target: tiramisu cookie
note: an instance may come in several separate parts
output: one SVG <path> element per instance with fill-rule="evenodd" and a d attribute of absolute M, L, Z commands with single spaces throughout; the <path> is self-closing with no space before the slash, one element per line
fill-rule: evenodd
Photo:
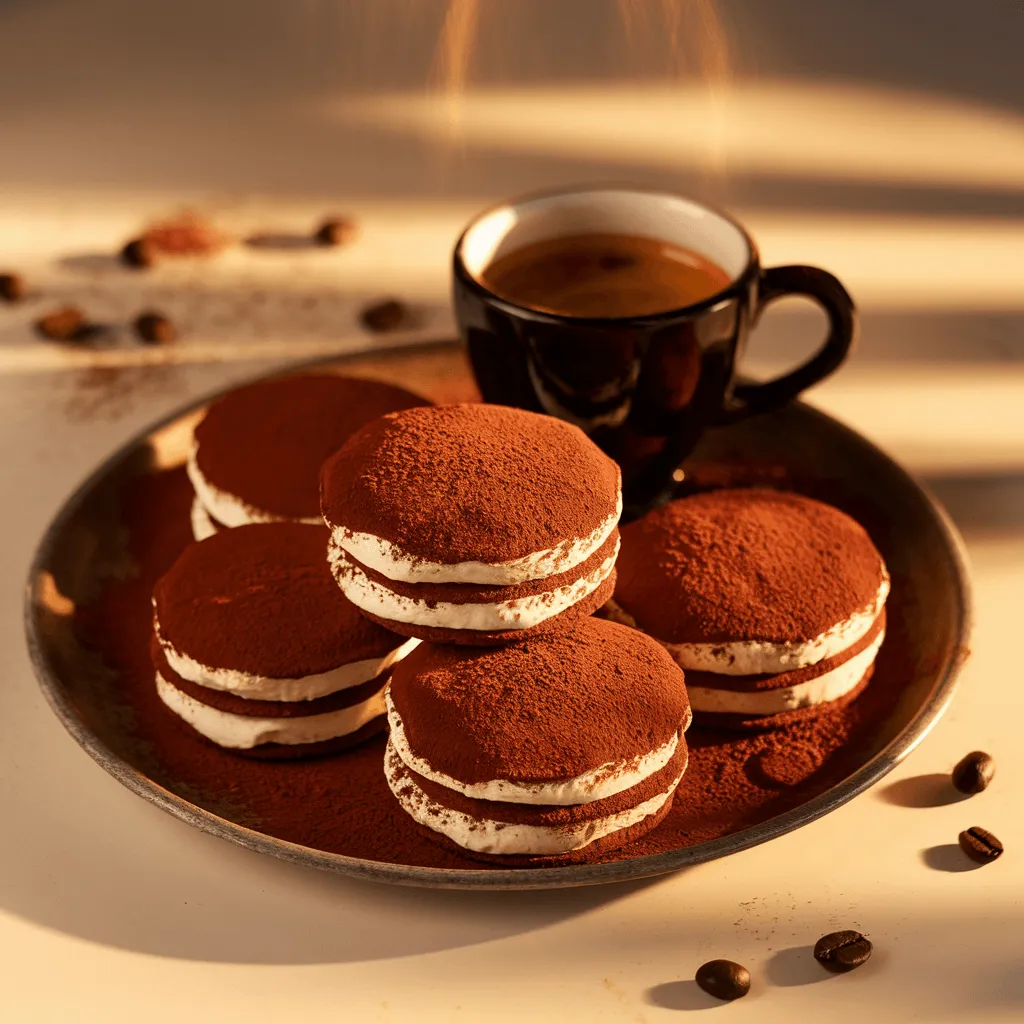
<path fill-rule="evenodd" d="M 656 643 L 634 630 L 591 617 L 568 632 L 533 637 L 520 644 L 487 649 L 423 644 L 397 666 L 387 692 L 390 738 L 385 758 L 385 775 L 401 807 L 438 841 L 456 846 L 474 856 L 512 865 L 579 862 L 619 847 L 654 827 L 667 814 L 688 760 L 684 734 L 691 718 L 682 672 Z"/>
<path fill-rule="evenodd" d="M 213 403 L 196 429 L 186 468 L 196 493 L 191 522 L 196 539 L 204 539 L 220 527 L 234 527 L 254 522 L 295 521 L 319 524 L 319 472 L 321 464 L 359 428 L 384 413 L 426 404 L 427 400 L 385 383 L 326 374 L 305 374 L 258 382 L 232 391 Z"/>
<path fill-rule="evenodd" d="M 567 628 L 605 602 L 613 590 L 621 501 L 619 468 L 577 428 L 553 418 L 499 406 L 470 404 L 412 409 L 385 416 L 361 429 L 322 467 L 321 508 L 331 532 L 330 565 L 340 588 L 367 616 L 397 632 L 438 642 L 487 645 L 519 640 L 536 633 Z"/>
<path fill-rule="evenodd" d="M 867 679 L 884 636 L 884 606 L 889 590 L 889 577 L 882 558 L 863 528 L 840 510 L 799 495 L 760 489 L 712 491 L 672 502 L 624 529 L 612 616 L 630 622 L 659 641 L 686 671 L 692 705 L 702 723 L 708 715 L 731 716 L 733 721 L 778 724 L 778 716 L 829 706 L 854 694 Z"/>
<path fill-rule="evenodd" d="M 324 752 L 347 746 L 384 729 L 383 689 L 393 665 L 415 646 L 363 617 L 334 584 L 324 557 L 328 536 L 323 526 L 289 523 L 250 525 L 220 532 L 187 548 L 154 589 L 154 664 L 159 697 L 173 712 L 213 743 L 241 752 L 278 756 Z"/>

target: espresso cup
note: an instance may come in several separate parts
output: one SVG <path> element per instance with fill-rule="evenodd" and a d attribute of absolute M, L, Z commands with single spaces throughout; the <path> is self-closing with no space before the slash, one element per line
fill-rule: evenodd
<path fill-rule="evenodd" d="M 854 303 L 838 279 L 824 270 L 808 266 L 761 267 L 757 247 L 747 231 L 730 216 L 683 196 L 634 188 L 600 187 L 531 196 L 506 202 L 482 213 L 465 229 L 453 253 L 453 297 L 456 318 L 483 400 L 550 414 L 576 424 L 621 465 L 627 515 L 635 516 L 663 500 L 671 491 L 679 467 L 705 429 L 776 409 L 840 366 L 855 340 L 857 325 Z M 621 236 L 653 240 L 688 251 L 720 272 L 715 292 L 699 300 L 666 301 L 664 310 L 585 317 L 544 308 L 544 302 L 523 302 L 498 294 L 486 279 L 499 261 L 531 246 L 581 236 Z M 737 380 L 736 368 L 750 332 L 766 305 L 788 294 L 813 298 L 825 310 L 829 325 L 826 340 L 808 361 L 773 380 L 757 383 Z"/>

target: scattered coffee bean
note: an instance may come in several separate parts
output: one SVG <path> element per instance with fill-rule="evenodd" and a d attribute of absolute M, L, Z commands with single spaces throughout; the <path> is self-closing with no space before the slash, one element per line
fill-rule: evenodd
<path fill-rule="evenodd" d="M 970 795 L 979 793 L 986 789 L 991 782 L 994 776 L 995 767 L 993 757 L 982 751 L 973 751 L 965 756 L 954 768 L 952 772 L 952 784 L 959 792 Z"/>
<path fill-rule="evenodd" d="M 354 221 L 343 218 L 331 218 L 324 221 L 314 233 L 314 239 L 320 244 L 326 246 L 339 246 L 347 244 L 353 240 L 358 232 Z"/>
<path fill-rule="evenodd" d="M 414 318 L 411 310 L 402 302 L 395 300 L 388 300 L 363 309 L 360 315 L 360 320 L 365 327 L 374 332 L 384 333 L 414 326 Z"/>
<path fill-rule="evenodd" d="M 699 987 L 709 994 L 719 999 L 731 1001 L 745 996 L 750 990 L 750 975 L 748 970 L 740 964 L 724 959 L 716 959 L 705 963 L 699 967 L 695 975 L 695 980 Z"/>
<path fill-rule="evenodd" d="M 26 293 L 26 286 L 23 278 L 15 273 L 2 273 L 0 276 L 0 298 L 7 302 L 16 302 L 22 299 Z"/>
<path fill-rule="evenodd" d="M 161 313 L 154 311 L 141 313 L 136 319 L 133 324 L 136 335 L 144 342 L 151 344 L 166 344 L 174 342 L 177 337 L 177 331 L 172 321 Z"/>
<path fill-rule="evenodd" d="M 78 308 L 69 306 L 62 308 L 44 316 L 35 322 L 35 327 L 38 333 L 47 339 L 61 341 L 79 340 L 89 334 L 91 325 L 87 324 L 84 314 Z"/>
<path fill-rule="evenodd" d="M 814 946 L 813 954 L 816 960 L 829 970 L 839 973 L 850 971 L 862 965 L 870 958 L 873 947 L 871 942 L 862 934 L 853 930 L 842 930 L 822 936 Z"/>
<path fill-rule="evenodd" d="M 129 266 L 140 269 L 153 266 L 156 261 L 156 251 L 152 243 L 145 238 L 136 238 L 125 244 L 120 253 L 121 260 Z"/>
<path fill-rule="evenodd" d="M 984 864 L 995 860 L 1002 855 L 1004 847 L 997 837 L 987 830 L 977 826 L 973 826 L 959 834 L 959 844 L 962 850 L 974 861 Z"/>

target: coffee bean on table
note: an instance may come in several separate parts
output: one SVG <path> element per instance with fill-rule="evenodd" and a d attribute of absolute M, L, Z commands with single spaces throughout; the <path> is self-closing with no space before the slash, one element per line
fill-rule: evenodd
<path fill-rule="evenodd" d="M 1004 847 L 999 839 L 986 829 L 977 826 L 973 826 L 959 834 L 959 844 L 964 853 L 974 861 L 984 864 L 995 860 L 1002 855 Z"/>
<path fill-rule="evenodd" d="M 151 267 L 155 264 L 157 256 L 155 247 L 146 238 L 136 238 L 125 244 L 120 253 L 121 260 L 127 265 L 139 269 Z"/>
<path fill-rule="evenodd" d="M 695 981 L 702 990 L 719 999 L 731 1001 L 745 996 L 750 990 L 750 975 L 748 970 L 740 964 L 724 959 L 716 959 L 707 962 L 700 966 L 695 975 Z"/>
<path fill-rule="evenodd" d="M 329 218 L 320 225 L 314 234 L 315 241 L 324 246 L 340 246 L 351 242 L 357 234 L 357 229 L 354 222 L 345 218 Z"/>
<path fill-rule="evenodd" d="M 12 303 L 21 300 L 26 295 L 26 288 L 24 280 L 20 275 L 13 273 L 0 273 L 0 299 Z"/>
<path fill-rule="evenodd" d="M 54 311 L 44 316 L 35 322 L 35 327 L 38 333 L 49 340 L 65 341 L 78 340 L 90 333 L 90 328 L 82 311 L 75 307 L 69 306 Z"/>
<path fill-rule="evenodd" d="M 414 316 L 408 306 L 397 300 L 388 300 L 365 308 L 360 314 L 360 319 L 363 325 L 373 332 L 383 333 L 404 328 L 411 328 L 414 324 Z"/>
<path fill-rule="evenodd" d="M 860 966 L 870 958 L 873 947 L 871 942 L 862 933 L 852 930 L 842 930 L 822 936 L 814 946 L 813 955 L 818 962 L 831 971 L 841 973 L 852 970 Z"/>
<path fill-rule="evenodd" d="M 150 344 L 169 344 L 177 339 L 177 331 L 172 321 L 161 313 L 154 311 L 141 313 L 135 320 L 133 326 L 136 334 L 140 340 Z"/>
<path fill-rule="evenodd" d="M 973 751 L 960 760 L 952 771 L 952 783 L 955 789 L 964 794 L 973 795 L 981 792 L 986 789 L 993 779 L 995 770 L 994 759 L 988 754 L 982 751 Z"/>

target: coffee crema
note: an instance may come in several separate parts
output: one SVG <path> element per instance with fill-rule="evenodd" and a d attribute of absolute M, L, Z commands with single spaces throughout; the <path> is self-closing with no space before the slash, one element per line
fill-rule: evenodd
<path fill-rule="evenodd" d="M 701 254 L 666 241 L 647 237 L 612 233 L 586 233 L 538 241 L 496 259 L 482 274 L 482 283 L 500 298 L 543 312 L 569 317 L 592 318 L 616 318 L 652 315 L 686 307 L 709 298 L 729 285 L 732 279 L 726 271 Z"/>

